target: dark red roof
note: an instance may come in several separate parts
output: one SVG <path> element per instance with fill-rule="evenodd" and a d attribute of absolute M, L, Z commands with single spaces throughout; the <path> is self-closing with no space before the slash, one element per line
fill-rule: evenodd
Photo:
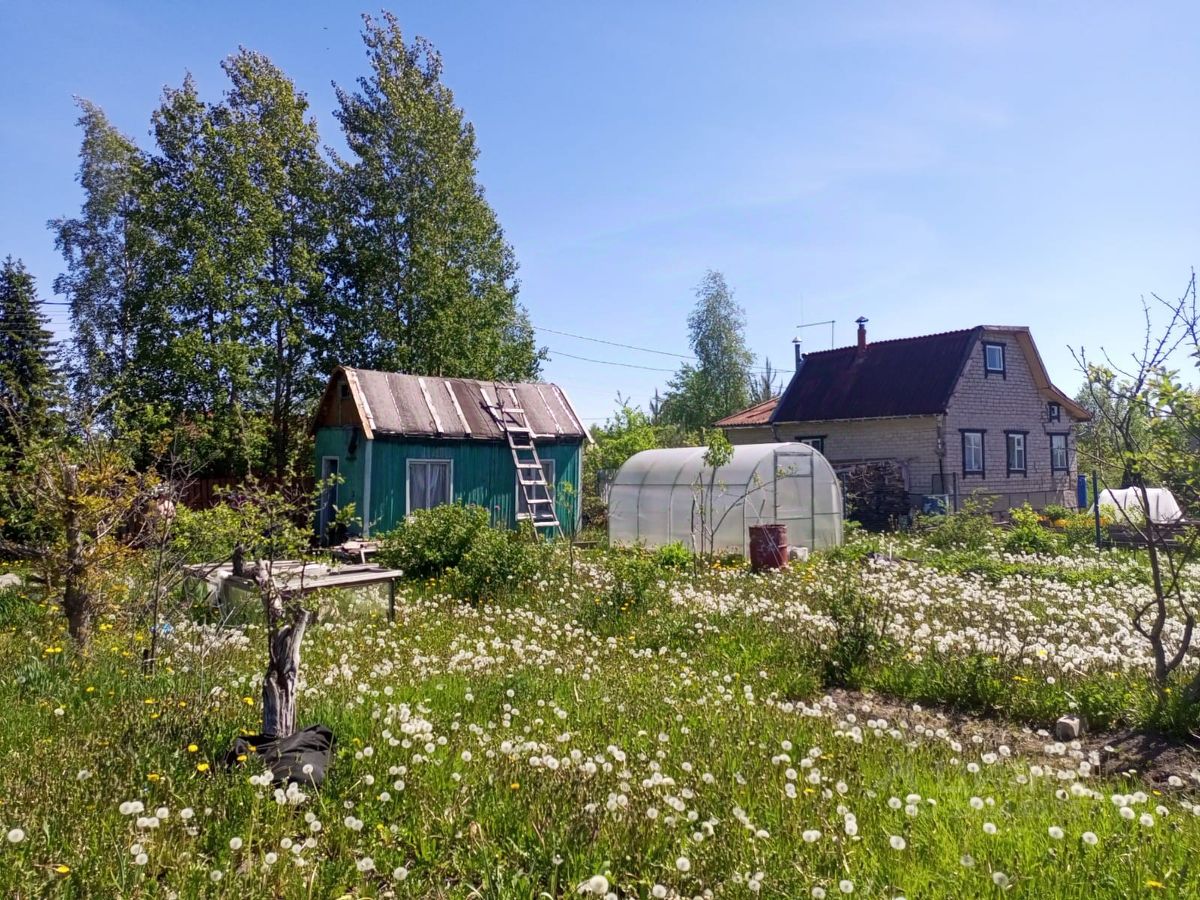
<path fill-rule="evenodd" d="M 772 414 L 779 400 L 779 397 L 773 397 L 721 419 L 714 423 L 716 427 L 737 427 L 761 425 L 766 425 L 770 423 Z"/>
<path fill-rule="evenodd" d="M 871 342 L 861 351 L 855 346 L 805 354 L 802 365 L 781 397 L 771 417 L 771 422 L 810 421 L 938 414 L 944 412 L 972 347 L 983 329 L 976 328 L 909 338 Z"/>

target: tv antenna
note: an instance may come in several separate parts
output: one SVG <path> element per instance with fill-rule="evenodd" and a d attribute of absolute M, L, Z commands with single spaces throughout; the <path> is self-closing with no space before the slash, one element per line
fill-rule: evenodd
<path fill-rule="evenodd" d="M 815 323 L 803 324 L 798 325 L 796 329 L 802 329 L 826 325 L 830 325 L 830 334 L 831 344 L 830 349 L 834 349 L 835 336 L 834 331 L 836 320 L 828 320 Z"/>

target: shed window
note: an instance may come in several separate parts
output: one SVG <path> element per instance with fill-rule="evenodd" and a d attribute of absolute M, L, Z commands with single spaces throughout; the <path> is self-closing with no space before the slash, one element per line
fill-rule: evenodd
<path fill-rule="evenodd" d="M 825 447 L 824 444 L 825 436 L 811 436 L 809 437 L 801 437 L 797 438 L 798 442 L 809 446 L 818 452 L 824 454 Z"/>
<path fill-rule="evenodd" d="M 984 465 L 984 432 L 980 430 L 963 430 L 962 435 L 962 445 L 963 471 L 964 475 L 973 474 L 983 475 L 985 470 Z"/>
<path fill-rule="evenodd" d="M 1069 471 L 1068 443 L 1066 434 L 1050 434 L 1051 466 L 1052 471 L 1057 472 Z"/>
<path fill-rule="evenodd" d="M 542 471 L 546 486 L 546 496 L 553 502 L 555 494 L 555 476 L 556 468 L 554 459 L 546 459 L 541 461 Z M 517 516 L 526 516 L 530 514 L 530 510 L 525 491 L 520 483 L 521 470 L 517 472 Z M 549 504 L 536 504 L 545 508 L 536 510 L 536 518 L 545 518 L 549 512 L 553 511 Z M 543 496 L 541 486 L 530 486 L 529 493 L 536 499 Z"/>
<path fill-rule="evenodd" d="M 1007 473 L 1010 475 L 1015 474 L 1026 474 L 1026 432 L 1006 432 Z"/>
<path fill-rule="evenodd" d="M 985 374 L 999 374 L 1006 377 L 1005 352 L 1005 345 L 1001 343 L 984 343 Z"/>
<path fill-rule="evenodd" d="M 1048 405 L 1048 420 L 1051 422 L 1059 422 L 1061 419 L 1061 405 L 1056 402 L 1050 402 Z"/>
<path fill-rule="evenodd" d="M 429 460 L 408 460 L 407 481 L 408 514 L 420 509 L 428 509 L 451 502 L 452 494 L 452 468 L 450 460 Z"/>

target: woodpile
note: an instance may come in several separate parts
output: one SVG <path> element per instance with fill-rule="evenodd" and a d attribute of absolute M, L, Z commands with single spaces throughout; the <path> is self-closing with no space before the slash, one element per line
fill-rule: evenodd
<path fill-rule="evenodd" d="M 904 472 L 900 463 L 894 460 L 873 460 L 834 466 L 842 483 L 847 518 L 857 521 L 868 530 L 879 531 L 896 527 L 900 518 L 910 513 L 910 502 Z"/>

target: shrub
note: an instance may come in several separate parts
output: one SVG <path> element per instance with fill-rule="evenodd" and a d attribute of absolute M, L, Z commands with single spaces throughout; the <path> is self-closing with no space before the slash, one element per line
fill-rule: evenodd
<path fill-rule="evenodd" d="M 241 532 L 241 521 L 236 511 L 222 503 L 208 509 L 196 510 L 180 505 L 177 509 L 171 532 L 172 547 L 188 563 L 214 562 L 231 558 Z"/>
<path fill-rule="evenodd" d="M 673 542 L 662 546 L 653 554 L 654 562 L 661 568 L 672 569 L 684 569 L 693 564 L 693 556 L 690 550 L 681 542 Z"/>
<path fill-rule="evenodd" d="M 417 578 L 438 577 L 461 563 L 481 531 L 489 528 L 489 513 L 483 507 L 458 503 L 439 506 L 432 509 L 416 511 L 396 528 L 382 536 L 378 560 L 385 565 L 403 570 L 407 576 Z"/>
<path fill-rule="evenodd" d="M 607 555 L 605 562 L 609 577 L 607 588 L 594 596 L 584 609 L 581 618 L 585 625 L 602 633 L 610 633 L 621 630 L 622 620 L 640 613 L 652 600 L 660 595 L 660 583 L 663 573 L 654 556 L 641 551 L 616 551 Z"/>
<path fill-rule="evenodd" d="M 1074 515 L 1072 511 L 1061 505 L 1057 504 L 1048 504 L 1042 511 L 1042 515 L 1048 522 L 1055 523 L 1068 519 Z"/>
<path fill-rule="evenodd" d="M 471 534 L 468 546 L 458 562 L 448 573 L 447 584 L 454 595 L 474 602 L 507 597 L 528 587 L 542 572 L 546 566 L 549 549 L 547 544 L 537 539 L 529 529 L 518 532 L 495 528 L 485 524 Z"/>
<path fill-rule="evenodd" d="M 1004 549 L 1011 553 L 1044 554 L 1054 555 L 1061 551 L 1061 544 L 1057 535 L 1042 526 L 1040 517 L 1026 501 L 1021 507 L 1012 509 L 1010 513 L 1011 527 L 1004 540 Z"/>
<path fill-rule="evenodd" d="M 1095 527 L 1095 521 L 1093 515 L 1086 512 L 1068 514 L 1063 523 L 1063 539 L 1069 548 L 1080 548 L 1094 545 L 1096 540 Z M 1108 528 L 1101 522 L 1101 541 L 1107 540 L 1108 535 Z"/>
<path fill-rule="evenodd" d="M 958 511 L 939 518 L 928 535 L 929 544 L 941 549 L 953 548 L 975 550 L 986 549 L 992 544 L 995 532 L 990 512 L 991 498 L 978 495 L 972 495 L 964 501 L 962 508 Z"/>
<path fill-rule="evenodd" d="M 833 640 L 824 657 L 824 682 L 832 686 L 859 687 L 866 675 L 867 671 L 883 640 L 882 630 L 884 618 L 877 602 L 866 592 L 861 590 L 847 570 L 842 580 L 830 598 L 827 612 L 833 624 Z"/>

